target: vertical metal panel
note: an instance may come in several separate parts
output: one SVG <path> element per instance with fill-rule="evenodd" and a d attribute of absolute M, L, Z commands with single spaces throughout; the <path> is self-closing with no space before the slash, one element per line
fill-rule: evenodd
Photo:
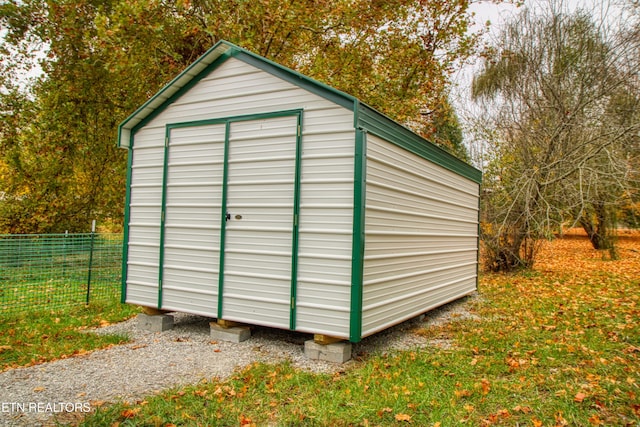
<path fill-rule="evenodd" d="M 364 263 L 363 317 L 363 336 L 371 334 L 474 291 L 476 287 L 478 200 L 478 184 L 470 180 L 373 135 L 367 137 L 366 201 L 365 224 L 366 241 Z"/>
<path fill-rule="evenodd" d="M 355 131 L 352 124 L 354 114 L 341 108 L 305 110 L 302 144 L 302 170 L 299 243 L 296 330 L 330 335 L 349 339 L 349 332 L 351 281 L 354 157 Z"/>
<path fill-rule="evenodd" d="M 218 267 L 220 255 L 220 217 L 222 205 L 222 186 L 225 131 L 224 123 L 190 127 L 170 128 L 167 152 L 167 175 L 165 187 L 164 227 L 162 261 L 162 308 L 167 309 L 182 310 L 212 316 L 217 316 L 218 284 Z"/>
<path fill-rule="evenodd" d="M 162 183 L 164 156 L 164 127 L 143 129 L 136 134 L 136 149 L 130 151 L 130 168 L 127 238 L 125 245 L 125 273 L 122 278 L 126 281 L 126 302 L 148 306 L 156 306 L 157 302 L 158 287 L 160 234 L 160 217 L 162 201 Z"/>
<path fill-rule="evenodd" d="M 297 116 L 291 116 L 230 123 L 226 209 L 229 218 L 226 224 L 224 258 L 223 318 L 250 323 L 259 323 L 284 328 L 289 327 L 291 302 L 293 229 L 294 221 L 296 161 L 298 124 Z"/>

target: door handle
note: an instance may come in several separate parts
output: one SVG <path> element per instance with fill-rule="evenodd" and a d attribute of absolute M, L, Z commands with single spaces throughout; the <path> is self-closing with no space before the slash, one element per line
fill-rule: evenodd
<path fill-rule="evenodd" d="M 226 221 L 229 221 L 231 219 L 231 215 L 228 211 L 226 214 L 225 220 L 226 218 Z"/>

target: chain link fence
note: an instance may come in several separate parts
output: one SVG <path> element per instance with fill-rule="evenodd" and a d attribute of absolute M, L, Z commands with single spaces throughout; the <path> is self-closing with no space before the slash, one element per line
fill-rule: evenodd
<path fill-rule="evenodd" d="M 75 304 L 87 304 L 91 301 L 100 300 L 119 299 L 121 290 L 122 234 L 83 233 L 79 234 L 16 235 L 0 235 L 0 313 L 21 312 L 39 309 L 56 309 Z"/>

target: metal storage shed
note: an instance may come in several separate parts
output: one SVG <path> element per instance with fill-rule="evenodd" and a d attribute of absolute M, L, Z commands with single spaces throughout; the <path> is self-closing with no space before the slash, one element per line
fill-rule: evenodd
<path fill-rule="evenodd" d="M 123 302 L 172 311 L 188 312 L 214 318 L 337 337 L 353 342 L 475 291 L 477 283 L 478 232 L 480 172 L 352 97 L 223 40 L 197 60 L 119 126 L 119 146 L 129 150 L 123 270 Z"/>

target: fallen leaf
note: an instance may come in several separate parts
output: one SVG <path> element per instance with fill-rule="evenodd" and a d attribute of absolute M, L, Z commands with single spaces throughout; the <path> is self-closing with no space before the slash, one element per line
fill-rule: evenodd
<path fill-rule="evenodd" d="M 382 417 L 384 413 L 390 413 L 394 410 L 390 409 L 392 408 L 386 407 L 377 412 L 377 415 L 380 417 Z"/>
<path fill-rule="evenodd" d="M 481 385 L 483 394 L 485 395 L 488 394 L 491 388 L 490 383 L 487 379 L 482 379 Z"/>
<path fill-rule="evenodd" d="M 251 418 L 247 417 L 246 417 L 243 415 L 241 415 L 240 424 L 242 426 L 251 425 L 252 423 L 252 422 Z"/>
<path fill-rule="evenodd" d="M 194 420 L 198 419 L 196 417 L 191 415 L 186 412 L 183 412 L 182 414 L 182 418 L 185 419 Z"/>
<path fill-rule="evenodd" d="M 595 414 L 589 418 L 588 421 L 593 425 L 602 425 L 603 423 L 603 421 Z"/>
<path fill-rule="evenodd" d="M 582 393 L 583 392 L 578 392 L 574 397 L 574 402 L 580 403 L 587 397 L 586 394 Z"/>
<path fill-rule="evenodd" d="M 39 386 L 33 389 L 34 392 L 41 392 L 45 390 L 45 387 Z"/>
<path fill-rule="evenodd" d="M 468 390 L 465 389 L 461 390 L 454 390 L 454 392 L 455 396 L 459 398 L 463 397 L 467 397 L 471 395 L 471 392 Z"/>
<path fill-rule="evenodd" d="M 134 409 L 127 409 L 123 411 L 122 410 L 121 416 L 128 419 L 133 418 L 140 412 L 140 408 L 136 408 Z"/>
<path fill-rule="evenodd" d="M 400 413 L 395 415 L 395 419 L 398 421 L 405 421 L 409 422 L 410 421 L 412 417 L 410 415 L 402 413 Z"/>

